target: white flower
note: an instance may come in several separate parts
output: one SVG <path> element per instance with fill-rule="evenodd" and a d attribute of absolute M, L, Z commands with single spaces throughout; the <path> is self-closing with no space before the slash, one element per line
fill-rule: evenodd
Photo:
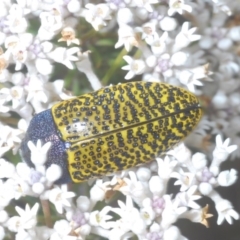
<path fill-rule="evenodd" d="M 61 166 L 60 166 L 56 164 L 52 164 L 47 168 L 46 173 L 46 178 L 48 181 L 53 183 L 54 182 L 58 180 L 62 175 L 62 170 Z"/>
<path fill-rule="evenodd" d="M 174 169 L 177 165 L 178 162 L 176 160 L 172 160 L 170 157 L 166 156 L 164 159 L 164 160 L 160 158 L 156 158 L 156 160 L 158 164 L 158 174 L 161 178 L 165 179 L 169 179 Z"/>
<path fill-rule="evenodd" d="M 49 142 L 45 143 L 42 147 L 41 139 L 40 141 L 39 138 L 35 146 L 34 143 L 30 141 L 28 142 L 28 146 L 31 152 L 31 159 L 32 163 L 36 166 L 41 165 L 39 166 L 44 165 L 47 160 L 47 154 L 51 146 L 51 142 Z"/>
<path fill-rule="evenodd" d="M 220 135 L 217 135 L 216 138 L 216 146 L 213 152 L 213 159 L 210 168 L 211 172 L 214 173 L 215 176 L 218 175 L 219 171 L 219 167 L 222 162 L 226 161 L 228 157 L 231 153 L 237 149 L 237 145 L 234 145 L 228 146 L 230 142 L 230 140 L 229 138 L 227 139 L 223 142 Z"/>
<path fill-rule="evenodd" d="M 57 185 L 54 189 L 53 189 L 49 191 L 49 201 L 51 201 L 55 206 L 57 211 L 61 214 L 63 213 L 63 208 L 66 207 L 70 207 L 71 205 L 69 198 L 70 199 L 77 195 L 73 192 L 69 192 L 67 191 L 67 187 L 66 185 L 62 185 L 60 189 Z"/>
<path fill-rule="evenodd" d="M 207 182 L 203 182 L 199 184 L 199 188 L 198 188 L 201 194 L 205 196 L 209 196 L 213 190 L 213 185 Z"/>
<path fill-rule="evenodd" d="M 164 31 L 169 32 L 174 30 L 178 27 L 178 23 L 176 19 L 172 17 L 165 16 L 159 23 L 159 27 Z"/>
<path fill-rule="evenodd" d="M 157 55 L 163 53 L 166 49 L 166 41 L 168 37 L 168 33 L 166 32 L 164 32 L 161 37 L 157 36 L 156 39 L 155 37 L 151 44 L 151 49 L 154 55 Z"/>
<path fill-rule="evenodd" d="M 136 174 L 132 171 L 129 172 L 130 180 L 129 178 L 125 178 L 123 179 L 126 184 L 118 190 L 121 191 L 124 195 L 128 195 L 131 196 L 134 200 L 135 202 L 140 203 L 141 203 L 144 198 L 145 198 L 146 194 L 146 188 L 144 184 L 140 181 L 137 180 Z"/>
<path fill-rule="evenodd" d="M 48 101 L 48 97 L 49 93 L 45 90 L 44 85 L 44 79 L 42 79 L 38 76 L 34 74 L 29 76 L 29 81 L 27 85 L 26 84 L 25 89 L 27 92 L 28 93 L 26 101 L 28 102 L 31 101 L 33 102 L 34 101 L 46 103 Z"/>
<path fill-rule="evenodd" d="M 67 8 L 70 13 L 76 13 L 74 14 L 78 13 L 81 9 L 81 2 L 80 2 L 77 0 L 70 0 L 67 5 Z"/>
<path fill-rule="evenodd" d="M 15 109 L 24 103 L 23 96 L 24 98 L 24 91 L 23 87 L 17 86 L 15 86 L 9 89 L 10 88 L 3 88 L 0 90 L 0 94 L 5 94 L 5 95 L 7 99 L 12 101 L 12 107 Z"/>
<path fill-rule="evenodd" d="M 12 148 L 17 144 L 21 142 L 20 135 L 23 132 L 18 129 L 14 129 L 6 125 L 7 126 L 0 124 L 0 133 L 1 131 L 0 140 L 0 156 L 1 156 L 7 151 Z"/>
<path fill-rule="evenodd" d="M 152 176 L 149 182 L 149 190 L 152 192 L 154 196 L 159 196 L 163 195 L 166 190 L 166 179 L 162 179 L 161 177 L 157 176 Z"/>
<path fill-rule="evenodd" d="M 130 196 L 126 196 L 126 203 L 125 205 L 122 201 L 118 201 L 120 208 L 113 208 L 110 210 L 114 212 L 117 214 L 122 218 L 119 220 L 120 226 L 117 226 L 117 223 L 116 225 L 117 229 L 116 227 L 117 232 L 121 234 L 122 235 L 127 232 L 131 230 L 132 231 L 136 234 L 140 234 L 145 232 L 146 228 L 146 225 L 144 221 L 140 216 L 140 214 L 137 208 L 134 208 L 133 203 L 133 202 Z M 112 230 L 113 234 L 115 231 L 114 227 Z"/>
<path fill-rule="evenodd" d="M 172 149 L 173 150 L 168 151 L 168 155 L 170 155 L 174 156 L 177 161 L 182 164 L 188 164 L 189 160 L 190 162 L 191 156 L 191 151 L 183 144 L 185 143 L 182 143 L 178 145 Z"/>
<path fill-rule="evenodd" d="M 2 182 L 4 181 L 0 180 L 0 208 L 4 207 L 8 205 L 9 205 L 10 201 L 15 197 L 14 185 L 13 187 L 12 181 L 8 181 Z"/>
<path fill-rule="evenodd" d="M 154 208 L 153 210 L 152 201 L 150 198 L 145 198 L 142 203 L 142 207 L 143 206 L 140 211 L 141 216 L 144 221 L 145 221 L 146 225 L 150 225 L 155 218 L 156 214 Z"/>
<path fill-rule="evenodd" d="M 237 180 L 238 176 L 237 175 L 237 171 L 234 169 L 230 169 L 232 170 L 226 170 L 219 173 L 221 174 L 219 174 L 217 179 L 220 186 L 224 186 L 225 187 L 233 185 Z"/>
<path fill-rule="evenodd" d="M 187 240 L 187 237 L 186 239 L 183 235 L 182 237 L 180 230 L 175 226 L 170 226 L 169 228 L 165 230 L 163 236 L 163 240 Z"/>
<path fill-rule="evenodd" d="M 111 226 L 107 221 L 113 218 L 112 217 L 112 216 L 106 214 L 111 210 L 111 208 L 110 206 L 106 206 L 100 211 L 97 210 L 92 212 L 91 211 L 89 221 L 90 225 L 97 227 L 101 227 L 105 229 L 109 229 Z"/>
<path fill-rule="evenodd" d="M 55 61 L 63 64 L 70 69 L 73 69 L 74 66 L 72 62 L 74 61 L 78 61 L 79 60 L 77 56 L 75 56 L 73 55 L 79 52 L 79 48 L 77 47 L 73 47 L 68 49 L 66 48 L 61 47 L 57 47 L 53 52 L 49 53 L 49 56 Z"/>
<path fill-rule="evenodd" d="M 66 220 L 62 219 L 63 220 L 56 221 L 53 228 L 54 228 L 55 232 L 52 234 L 51 235 L 50 240 L 77 240 L 77 237 L 73 236 L 70 236 L 70 231 L 71 233 L 72 229 L 70 225 Z"/>
<path fill-rule="evenodd" d="M 89 198 L 85 196 L 79 196 L 76 200 L 77 208 L 81 210 L 83 212 L 89 211 L 90 210 L 91 202 Z"/>
<path fill-rule="evenodd" d="M 174 185 L 179 185 L 181 186 L 180 191 L 185 191 L 191 187 L 196 181 L 195 176 L 195 174 L 190 172 L 185 172 L 181 169 L 180 168 L 179 172 L 173 172 L 171 175 L 172 178 L 176 178 L 179 180 L 175 181 Z"/>
<path fill-rule="evenodd" d="M 8 178 L 12 177 L 15 172 L 15 167 L 11 162 L 4 160 L 6 159 L 0 158 L 0 178 Z"/>
<path fill-rule="evenodd" d="M 59 10 L 55 8 L 51 10 L 53 11 L 45 12 L 41 12 L 39 16 L 41 21 L 41 25 L 38 31 L 38 35 L 41 40 L 50 40 L 59 32 L 63 25 L 63 22 L 62 17 Z"/>
<path fill-rule="evenodd" d="M 141 32 L 142 32 L 142 39 L 145 39 L 146 42 L 151 45 L 154 41 L 154 40 L 158 38 L 158 35 L 156 31 L 156 22 L 154 21 L 146 23 L 141 27 L 135 29 Z"/>
<path fill-rule="evenodd" d="M 151 170 L 149 168 L 145 167 L 139 167 L 136 172 L 137 177 L 139 181 L 145 182 L 149 180 L 151 176 Z"/>
<path fill-rule="evenodd" d="M 186 63 L 188 58 L 188 54 L 182 51 L 177 51 L 179 52 L 174 53 L 171 58 L 171 61 L 173 65 L 178 67 L 183 66 L 185 66 Z"/>
<path fill-rule="evenodd" d="M 193 208 L 195 209 L 199 209 L 200 207 L 195 201 L 201 198 L 201 196 L 200 195 L 196 195 L 195 193 L 198 187 L 195 185 L 193 186 L 192 186 L 185 192 L 181 192 L 176 195 L 176 199 L 178 199 L 180 203 L 180 205 L 187 207 Z"/>
<path fill-rule="evenodd" d="M 103 180 L 99 179 L 99 181 L 98 179 L 92 188 L 91 187 L 90 193 L 90 197 L 93 202 L 101 201 L 104 200 L 106 192 L 111 189 L 110 184 L 110 182 L 106 181 L 108 182 L 103 182 Z"/>
<path fill-rule="evenodd" d="M 149 12 L 153 12 L 153 8 L 152 8 L 151 4 L 155 4 L 159 2 L 159 0 L 134 0 L 131 2 L 135 5 L 140 8 L 144 8 Z"/>
<path fill-rule="evenodd" d="M 85 16 L 86 21 L 87 21 L 93 25 L 94 29 L 98 31 L 102 26 L 106 26 L 106 20 L 110 20 L 111 18 L 111 11 L 107 4 L 93 4 L 89 3 L 84 6 L 89 10 L 86 11 Z"/>
<path fill-rule="evenodd" d="M 132 78 L 136 75 L 139 75 L 143 73 L 145 69 L 145 63 L 142 59 L 136 60 L 131 57 L 126 55 L 126 56 L 123 57 L 124 59 L 129 65 L 122 67 L 123 70 L 129 70 L 129 71 L 125 77 L 126 80 L 127 78 L 127 80 Z"/>
<path fill-rule="evenodd" d="M 220 162 L 225 161 L 229 155 L 230 154 L 237 149 L 237 145 L 233 145 L 229 146 L 230 140 L 230 138 L 227 138 L 224 142 L 219 134 L 218 136 L 217 134 L 216 139 L 216 147 L 213 152 L 213 157 L 217 159 Z"/>
<path fill-rule="evenodd" d="M 169 8 L 168 13 L 170 16 L 177 12 L 180 14 L 183 14 L 183 11 L 191 12 L 192 11 L 192 7 L 189 5 L 185 4 L 185 1 L 183 0 L 170 0 L 169 3 Z"/>
<path fill-rule="evenodd" d="M 127 27 L 127 24 L 131 24 L 133 22 L 134 16 L 134 15 L 131 9 L 129 8 L 125 8 L 126 7 L 122 8 L 119 8 L 117 12 L 117 16 L 116 19 L 119 25 L 119 30 L 121 27 L 122 26 L 126 25 Z M 107 1 L 111 1 L 113 0 L 109 0 Z"/>
<path fill-rule="evenodd" d="M 80 40 L 75 37 L 75 31 L 74 29 L 70 27 L 67 27 L 63 29 L 61 33 L 62 37 L 62 38 L 59 39 L 58 42 L 65 41 L 67 44 L 67 46 L 70 46 L 71 43 L 74 43 L 78 45 L 80 44 Z"/>
<path fill-rule="evenodd" d="M 172 200 L 170 196 L 169 195 L 165 195 L 164 197 L 165 203 L 165 207 L 162 213 L 162 220 L 161 225 L 163 228 L 167 228 L 171 225 L 176 222 L 180 215 L 187 211 L 187 207 L 183 207 L 179 206 L 179 202 L 177 201 Z"/>
<path fill-rule="evenodd" d="M 17 216 L 12 217 L 8 220 L 7 225 L 10 231 L 17 232 L 21 229 L 30 229 L 36 226 L 37 222 L 37 220 L 36 216 L 39 206 L 38 202 L 34 205 L 31 210 L 28 204 L 26 204 L 25 210 L 24 210 L 17 206 L 15 208 L 19 215 L 20 215 L 19 217 Z"/>
<path fill-rule="evenodd" d="M 207 166 L 207 160 L 205 154 L 203 154 L 199 152 L 195 153 L 192 157 L 192 163 L 194 167 L 196 170 L 200 170 Z"/>
<path fill-rule="evenodd" d="M 182 71 L 181 71 L 179 75 L 179 79 L 182 84 L 186 85 L 191 92 L 195 92 L 195 85 L 198 86 L 203 86 L 203 83 L 197 79 L 199 77 L 197 76 L 196 76 L 192 70 L 184 70 Z"/>
<path fill-rule="evenodd" d="M 221 200 L 223 201 L 216 202 L 216 209 L 218 213 L 218 217 L 217 224 L 220 225 L 222 224 L 225 219 L 229 224 L 230 224 L 234 223 L 232 219 L 238 220 L 239 219 L 239 215 L 233 208 L 232 204 L 227 200 Z"/>
<path fill-rule="evenodd" d="M 201 37 L 201 35 L 195 35 L 194 33 L 197 29 L 196 27 L 189 29 L 190 27 L 190 23 L 188 22 L 184 22 L 181 30 L 178 34 L 175 39 L 175 45 L 174 47 L 175 51 L 183 48 L 186 47 L 192 42 L 199 40 Z"/>
<path fill-rule="evenodd" d="M 28 26 L 28 23 L 25 17 L 24 16 L 23 9 L 17 4 L 12 4 L 12 5 L 9 11 L 9 15 L 7 17 L 7 25 L 9 26 L 9 30 L 13 33 L 24 33 L 26 30 Z"/>
<path fill-rule="evenodd" d="M 138 47 L 139 45 L 139 41 L 136 34 L 133 29 L 129 26 L 125 24 L 124 24 L 120 26 L 118 32 L 118 37 L 119 37 L 118 41 L 115 45 L 115 48 L 118 48 L 124 45 L 125 49 L 129 52 L 132 48 L 132 46 L 134 46 Z"/>

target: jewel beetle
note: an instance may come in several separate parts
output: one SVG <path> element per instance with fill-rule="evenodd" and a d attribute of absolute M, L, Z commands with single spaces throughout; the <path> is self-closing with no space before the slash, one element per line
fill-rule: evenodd
<path fill-rule="evenodd" d="M 191 93 L 184 89 L 164 83 L 152 82 L 130 82 L 127 83 L 106 87 L 94 92 L 85 94 L 81 96 L 59 102 L 49 109 L 35 115 L 31 121 L 20 148 L 20 152 L 23 159 L 29 166 L 34 167 L 30 158 L 31 154 L 27 144 L 29 140 L 36 143 L 39 138 L 43 144 L 50 141 L 52 144 L 47 154 L 46 168 L 53 164 L 58 164 L 62 169 L 63 175 L 56 183 L 60 184 L 73 181 L 77 183 L 85 181 L 89 179 L 103 176 L 107 174 L 126 169 L 148 162 L 171 148 L 178 143 L 189 134 L 200 120 L 202 112 L 198 99 Z"/>

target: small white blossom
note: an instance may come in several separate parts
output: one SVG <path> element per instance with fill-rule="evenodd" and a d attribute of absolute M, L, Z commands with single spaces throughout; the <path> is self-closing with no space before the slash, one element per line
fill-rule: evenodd
<path fill-rule="evenodd" d="M 35 166 L 40 165 L 44 165 L 47 160 L 47 153 L 50 148 L 52 143 L 50 142 L 45 143 L 42 147 L 42 145 L 41 140 L 38 140 L 35 146 L 34 143 L 30 141 L 28 142 L 28 146 L 31 152 L 31 160 L 32 162 Z"/>
<path fill-rule="evenodd" d="M 63 213 L 63 208 L 65 207 L 69 207 L 71 206 L 70 199 L 74 197 L 76 194 L 73 192 L 68 192 L 66 187 L 67 187 L 66 185 L 62 185 L 62 187 L 61 188 L 56 186 L 54 189 L 50 190 L 49 191 L 49 201 L 53 203 L 55 206 L 57 211 L 61 214 Z"/>
<path fill-rule="evenodd" d="M 141 219 L 139 211 L 135 208 L 134 209 L 133 203 L 131 197 L 127 196 L 126 199 L 126 204 L 120 201 L 118 201 L 120 208 L 113 208 L 110 210 L 114 212 L 117 214 L 121 217 L 120 222 L 120 226 L 118 226 L 116 225 L 117 228 L 116 229 L 114 228 L 111 230 L 113 235 L 113 233 L 119 233 L 122 235 L 130 230 L 137 234 L 141 234 L 145 232 L 146 225 L 143 219 Z"/>
<path fill-rule="evenodd" d="M 59 10 L 55 8 L 51 10 L 53 11 L 43 12 L 41 12 L 39 16 L 41 21 L 41 25 L 38 31 L 38 35 L 41 40 L 50 40 L 59 32 L 63 25 L 63 20 Z"/>
<path fill-rule="evenodd" d="M 118 37 L 119 37 L 118 41 L 115 45 L 115 48 L 118 48 L 124 45 L 125 49 L 129 52 L 132 48 L 133 46 L 138 47 L 139 45 L 139 41 L 135 32 L 131 27 L 125 24 L 121 25 L 118 31 Z"/>
<path fill-rule="evenodd" d="M 111 11 L 107 4 L 93 4 L 89 3 L 84 6 L 89 10 L 86 11 L 85 16 L 86 21 L 87 21 L 93 25 L 94 29 L 98 31 L 102 26 L 106 26 L 106 20 L 110 20 L 111 18 L 111 14 L 110 16 Z"/>
<path fill-rule="evenodd" d="M 185 191 L 191 187 L 195 182 L 195 174 L 194 174 L 190 172 L 185 172 L 181 169 L 180 168 L 179 172 L 173 172 L 171 175 L 171 177 L 176 178 L 179 180 L 175 181 L 174 185 L 179 185 L 181 186 L 180 191 Z"/>
<path fill-rule="evenodd" d="M 10 202 L 15 196 L 14 186 L 13 185 L 11 181 L 7 181 L 3 182 L 4 181 L 0 180 L 0 208 L 3 207 L 7 206 Z"/>
<path fill-rule="evenodd" d="M 151 48 L 152 52 L 156 55 L 163 53 L 166 49 L 166 41 L 168 37 L 168 33 L 166 32 L 164 32 L 161 37 L 157 36 L 152 42 L 151 44 Z"/>
<path fill-rule="evenodd" d="M 122 67 L 123 70 L 129 70 L 129 71 L 125 77 L 126 80 L 127 78 L 127 80 L 132 78 L 136 75 L 139 75 L 143 73 L 145 69 L 145 65 L 144 61 L 140 59 L 138 61 L 138 59 L 136 60 L 132 58 L 131 57 L 126 55 L 126 56 L 123 57 L 124 59 L 129 65 Z"/>
<path fill-rule="evenodd" d="M 13 33 L 21 33 L 25 32 L 28 26 L 28 24 L 27 20 L 24 16 L 23 9 L 17 4 L 12 4 L 12 5 L 9 11 L 9 15 L 7 17 L 7 24 L 9 28 L 9 30 Z"/>
<path fill-rule="evenodd" d="M 93 226 L 97 227 L 98 226 L 99 226 L 105 229 L 109 229 L 111 226 L 107 221 L 113 218 L 111 217 L 113 216 L 107 215 L 111 208 L 110 206 L 106 206 L 100 211 L 94 211 L 90 213 L 89 223 Z"/>
<path fill-rule="evenodd" d="M 189 207 L 195 209 L 199 209 L 200 207 L 195 201 L 201 198 L 201 196 L 200 195 L 196 195 L 195 193 L 197 189 L 197 188 L 196 184 L 195 186 L 191 186 L 186 192 L 181 192 L 176 195 L 176 198 L 180 201 L 180 205 L 187 207 Z"/>
<path fill-rule="evenodd" d="M 14 129 L 8 126 L 7 126 L 0 124 L 0 130 L 1 134 L 0 139 L 0 156 L 2 156 L 5 152 L 14 147 L 14 145 L 19 143 L 21 142 L 20 138 L 20 134 L 23 133 L 18 129 Z"/>
<path fill-rule="evenodd" d="M 198 86 L 203 86 L 203 83 L 197 79 L 199 77 L 194 74 L 194 71 L 190 70 L 183 70 L 179 75 L 179 79 L 182 84 L 186 85 L 191 92 L 195 92 L 196 91 L 195 89 L 195 85 Z"/>
<path fill-rule="evenodd" d="M 62 170 L 61 166 L 60 166 L 56 164 L 51 164 L 51 166 L 47 168 L 46 173 L 46 179 L 50 182 L 54 182 L 58 180 L 62 175 Z"/>
<path fill-rule="evenodd" d="M 91 202 L 89 198 L 85 196 L 79 196 L 76 200 L 77 205 L 78 209 L 79 209 L 84 212 L 88 211 L 89 209 L 90 211 Z"/>
<path fill-rule="evenodd" d="M 142 31 L 142 39 L 145 39 L 146 42 L 151 45 L 154 41 L 154 40 L 158 38 L 158 35 L 156 31 L 156 22 L 147 22 L 149 23 L 145 23 L 142 27 L 143 28 L 138 28 L 136 29 L 140 31 L 141 33 Z"/>
<path fill-rule="evenodd" d="M 185 207 L 179 206 L 179 202 L 177 201 L 172 200 L 170 196 L 169 195 L 165 195 L 164 197 L 165 203 L 165 207 L 162 213 L 162 220 L 161 224 L 163 228 L 167 228 L 173 224 L 178 219 L 180 215 L 187 211 L 187 207 Z"/>
<path fill-rule="evenodd" d="M 229 138 L 224 141 L 222 141 L 222 139 L 220 135 L 217 135 L 216 138 L 216 147 L 213 153 L 214 158 L 218 159 L 218 161 L 225 161 L 226 159 L 229 155 L 230 154 L 237 149 L 237 145 L 233 145 L 229 146 L 230 140 Z"/>
<path fill-rule="evenodd" d="M 146 225 L 150 225 L 154 219 L 156 215 L 155 210 L 153 208 L 152 204 L 152 200 L 149 198 L 145 198 L 142 203 L 143 209 L 142 207 L 140 213 L 143 220 L 145 221 Z"/>
<path fill-rule="evenodd" d="M 70 225 L 67 221 L 63 219 L 63 220 L 56 221 L 53 227 L 55 231 L 55 232 L 51 234 L 50 240 L 62 240 L 60 239 L 69 240 L 77 240 L 77 237 L 73 236 L 70 236 L 70 231 L 71 233 L 72 229 Z"/>
<path fill-rule="evenodd" d="M 164 159 L 164 160 L 160 158 L 156 158 L 156 160 L 158 164 L 158 174 L 161 178 L 166 179 L 168 179 L 172 173 L 177 164 L 177 161 L 175 160 L 173 160 L 167 156 Z"/>
<path fill-rule="evenodd" d="M 48 93 L 44 87 L 44 79 L 39 78 L 37 75 L 30 75 L 29 77 L 29 81 L 27 85 L 26 84 L 25 89 L 27 92 L 27 96 L 26 100 L 27 102 L 32 101 L 32 102 L 36 101 L 37 102 L 41 102 L 46 103 L 48 100 Z"/>
<path fill-rule="evenodd" d="M 0 158 L 0 178 L 8 178 L 12 177 L 15 172 L 15 167 L 11 162 L 4 160 L 6 159 Z"/>
<path fill-rule="evenodd" d="M 192 12 L 192 7 L 189 5 L 185 4 L 185 1 L 183 0 L 170 0 L 169 3 L 169 7 L 170 7 L 168 11 L 168 13 L 170 16 L 177 12 L 180 14 L 183 14 L 183 11 Z"/>
<path fill-rule="evenodd" d="M 219 174 L 217 179 L 220 186 L 226 186 L 224 187 L 230 186 L 236 182 L 237 180 L 237 171 L 234 169 L 230 169 L 232 170 L 228 170 L 220 172 L 220 174 Z"/>
<path fill-rule="evenodd" d="M 25 210 L 24 210 L 17 206 L 15 208 L 19 215 L 19 217 L 17 216 L 12 217 L 8 220 L 7 225 L 10 231 L 17 232 L 21 229 L 30 229 L 36 226 L 37 222 L 37 220 L 36 216 L 39 206 L 38 202 L 34 205 L 31 210 L 28 204 L 26 204 Z"/>
<path fill-rule="evenodd" d="M 80 43 L 79 39 L 75 38 L 75 33 L 74 29 L 70 27 L 67 27 L 63 29 L 61 33 L 62 34 L 62 38 L 59 39 L 58 42 L 65 41 L 67 44 L 67 46 L 70 46 L 71 42 L 72 43 L 79 45 Z"/>
<path fill-rule="evenodd" d="M 131 196 L 134 200 L 135 202 L 140 203 L 145 198 L 146 194 L 146 190 L 145 186 L 142 182 L 137 180 L 136 174 L 134 172 L 130 171 L 129 174 L 130 179 L 128 178 L 124 178 L 125 185 L 118 190 L 120 191 L 125 195 Z"/>
<path fill-rule="evenodd" d="M 72 69 L 74 68 L 73 61 L 77 61 L 79 60 L 77 56 L 74 55 L 79 52 L 79 48 L 77 47 L 73 47 L 69 49 L 61 47 L 57 47 L 53 52 L 49 53 L 49 56 L 55 61 L 63 64 L 70 69 Z"/>
<path fill-rule="evenodd" d="M 174 30 L 178 27 L 178 23 L 175 18 L 171 17 L 165 16 L 159 23 L 160 28 L 164 31 L 169 32 L 173 31 Z"/>
<path fill-rule="evenodd" d="M 90 191 L 90 195 L 91 199 L 93 202 L 102 201 L 105 197 L 106 192 L 111 189 L 110 186 L 110 182 L 106 181 L 108 182 L 103 182 L 103 180 L 99 180 L 101 179 L 97 180 L 93 187 L 92 187 Z"/>
<path fill-rule="evenodd" d="M 197 35 L 193 33 L 198 29 L 195 27 L 190 29 L 190 25 L 189 22 L 185 22 L 182 26 L 181 32 L 176 36 L 175 43 L 175 47 L 173 47 L 177 50 L 181 49 L 187 46 L 192 42 L 199 40 L 201 37 L 201 35 Z"/>
<path fill-rule="evenodd" d="M 225 219 L 229 224 L 231 224 L 233 223 L 233 219 L 238 220 L 239 218 L 239 214 L 234 210 L 232 205 L 229 201 L 225 200 L 219 201 L 221 202 L 216 203 L 216 209 L 218 213 L 218 218 L 217 223 L 218 225 L 222 224 Z"/>
<path fill-rule="evenodd" d="M 159 196 L 163 195 L 163 194 L 166 190 L 166 183 L 165 179 L 160 178 L 162 177 L 156 176 L 152 176 L 149 182 L 149 189 L 153 194 L 154 195 Z"/>
<path fill-rule="evenodd" d="M 159 2 L 159 0 L 133 0 L 132 3 L 138 7 L 141 8 L 145 8 L 148 12 L 152 12 L 153 10 L 152 6 L 151 5 L 151 4 L 155 4 Z"/>
<path fill-rule="evenodd" d="M 213 159 L 210 168 L 211 172 L 213 172 L 216 176 L 219 172 L 219 168 L 221 163 L 227 160 L 228 156 L 234 151 L 237 149 L 237 145 L 234 145 L 228 146 L 230 142 L 230 140 L 229 138 L 227 139 L 223 142 L 220 135 L 217 135 L 216 138 L 216 146 L 213 152 Z"/>

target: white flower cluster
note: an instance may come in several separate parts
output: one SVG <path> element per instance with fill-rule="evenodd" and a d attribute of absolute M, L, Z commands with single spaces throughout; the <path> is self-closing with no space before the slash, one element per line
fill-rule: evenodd
<path fill-rule="evenodd" d="M 126 239 L 136 236 L 141 240 L 186 240 L 179 228 L 174 225 L 178 219 L 183 218 L 209 227 L 208 220 L 211 216 L 208 205 L 202 207 L 198 200 L 207 196 L 214 202 L 217 216 L 217 224 L 222 224 L 225 220 L 230 224 L 239 219 L 239 214 L 235 211 L 231 202 L 220 195 L 216 188 L 232 186 L 237 180 L 237 170 L 230 168 L 226 170 L 221 170 L 221 164 L 230 158 L 239 161 L 240 153 L 240 80 L 239 53 L 240 29 L 239 18 L 240 6 L 238 1 L 226 0 L 105 0 L 100 1 L 82 0 L 1 0 L 0 5 L 0 166 L 0 240 L 10 238 L 20 240 L 83 240 L 91 233 L 111 240 Z M 66 185 L 58 186 L 53 184 L 62 175 L 62 169 L 57 165 L 45 166 L 51 142 L 42 145 L 40 139 L 36 144 L 28 142 L 34 168 L 22 162 L 15 165 L 7 160 L 11 149 L 16 154 L 33 114 L 49 108 L 57 101 L 72 98 L 64 89 L 64 79 L 52 81 L 51 77 L 58 64 L 85 73 L 93 90 L 99 89 L 102 84 L 93 71 L 88 51 L 82 52 L 80 46 L 81 33 L 77 32 L 81 20 L 94 28 L 90 31 L 111 32 L 119 37 L 114 48 L 125 48 L 123 59 L 127 64 L 121 68 L 127 71 L 124 79 L 129 80 L 138 75 L 145 81 L 165 82 L 187 88 L 201 98 L 205 114 L 197 129 L 186 140 L 186 144 L 199 152 L 193 153 L 183 144 L 168 152 L 165 157 L 157 159 L 150 164 L 119 173 L 95 182 L 88 182 L 91 186 L 89 196 L 82 196 L 81 191 L 69 191 Z M 37 221 L 39 202 L 30 208 L 26 195 L 40 200 L 46 224 Z M 21 204 L 26 200 L 25 210 L 17 206 L 14 207 L 19 216 L 14 216 L 7 211 L 13 201 L 18 203 L 21 199 Z M 177 194 L 167 190 L 172 178 L 179 189 Z M 54 224 L 49 209 L 49 202 L 55 205 Z M 121 200 L 111 203 L 116 193 L 120 193 Z M 230 138 L 234 145 L 229 146 Z"/>

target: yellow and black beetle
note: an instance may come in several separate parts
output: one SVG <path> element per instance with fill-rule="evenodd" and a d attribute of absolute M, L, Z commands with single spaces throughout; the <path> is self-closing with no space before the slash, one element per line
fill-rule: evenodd
<path fill-rule="evenodd" d="M 34 116 L 30 123 L 25 137 L 22 142 L 20 151 L 25 162 L 30 166 L 34 167 L 30 158 L 31 154 L 27 144 L 29 140 L 36 143 L 39 138 L 43 144 L 50 141 L 52 144 L 48 154 L 46 165 L 48 167 L 54 163 L 60 165 L 63 171 L 63 176 L 55 183 L 66 183 L 72 181 L 78 183 L 89 179 L 99 177 L 117 171 L 130 168 L 134 166 L 148 162 L 168 150 L 188 135 L 200 120 L 202 113 L 199 102 L 195 96 L 184 89 L 167 84 L 152 82 L 131 82 L 114 86 L 106 87 L 97 91 L 57 103 L 50 109 L 42 112 Z"/>

